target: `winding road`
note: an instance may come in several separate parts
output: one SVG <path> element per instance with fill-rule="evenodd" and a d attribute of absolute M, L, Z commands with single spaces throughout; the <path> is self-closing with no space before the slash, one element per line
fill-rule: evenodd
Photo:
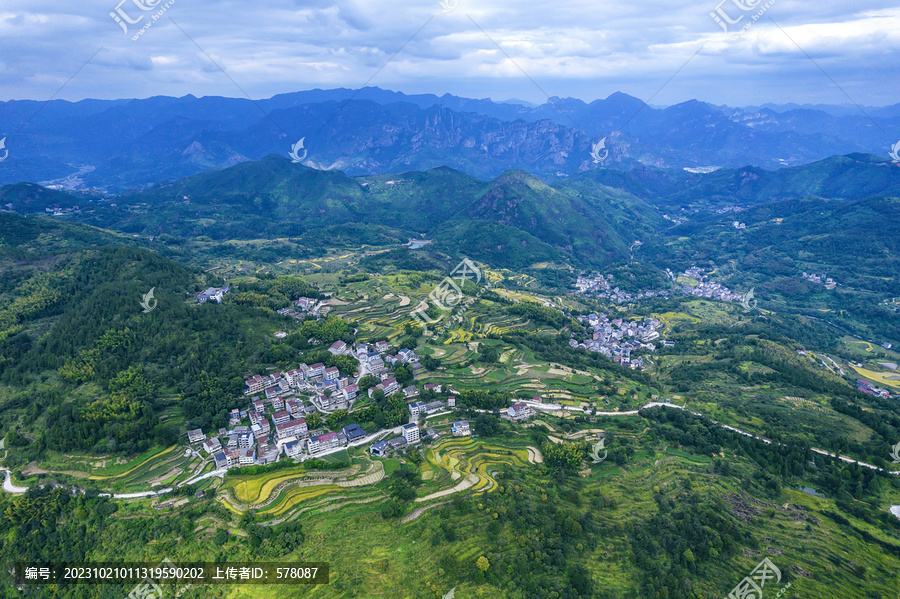
<path fill-rule="evenodd" d="M 900 471 L 887 470 L 846 456 L 834 454 L 811 446 L 811 451 L 823 455 L 837 458 L 847 463 L 851 463 L 893 475 L 900 475 Z M 640 410 L 655 407 L 664 407 L 685 410 L 683 406 L 675 404 L 659 402 L 650 402 L 638 410 L 615 412 L 597 412 L 593 415 L 612 416 L 618 416 L 637 415 Z M 584 408 L 572 406 L 538 403 L 525 401 L 533 409 L 546 412 L 565 411 L 588 413 Z M 722 424 L 717 421 L 710 419 L 710 421 L 726 429 L 748 437 L 757 439 L 771 445 L 772 441 L 761 436 L 728 425 Z M 689 413 L 704 418 L 708 418 L 702 414 L 688 410 Z"/>
<path fill-rule="evenodd" d="M 613 412 L 595 412 L 594 415 L 607 416 L 631 416 L 639 414 L 639 410 L 657 407 L 664 407 L 685 410 L 684 406 L 661 402 L 650 402 L 636 410 Z M 525 401 L 534 411 L 547 412 L 566 411 L 588 413 L 586 408 Z M 811 446 L 811 451 L 826 456 L 835 457 L 847 463 L 852 463 L 878 471 L 900 476 L 900 471 L 887 470 L 846 456 L 833 454 Z M 160 495 L 172 492 L 172 487 L 158 490 L 119 494 L 102 493 L 99 495 L 116 499 L 134 499 Z M 415 500 L 419 502 L 454 493 L 469 487 L 473 484 L 468 476 L 455 487 Z M 6 469 L 1 469 L 4 473 L 3 491 L 14 494 L 24 494 L 29 488 L 14 485 L 11 480 L 10 471 Z M 369 443 L 387 434 L 399 434 L 400 426 L 393 429 L 381 430 L 349 445 L 357 446 Z M 726 429 L 748 437 L 757 439 L 770 445 L 772 441 L 763 437 L 710 419 L 710 421 Z M 224 475 L 227 469 L 220 469 L 196 476 L 181 483 L 183 485 L 192 484 L 204 479 Z M 900 505 L 890 507 L 891 513 L 900 518 Z M 341 450 L 345 448 L 336 448 L 316 455 L 316 457 Z M 707 418 L 702 414 L 688 410 L 692 415 Z M 535 459 L 536 463 L 543 460 Z"/>
<path fill-rule="evenodd" d="M 11 478 L 10 471 L 4 469 L 3 471 L 5 475 L 3 486 L 3 491 L 14 494 L 20 494 L 25 493 L 28 489 L 28 487 L 21 487 L 13 485 Z"/>

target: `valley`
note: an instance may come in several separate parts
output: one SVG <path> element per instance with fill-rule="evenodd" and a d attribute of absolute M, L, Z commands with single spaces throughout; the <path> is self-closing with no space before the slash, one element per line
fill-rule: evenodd
<path fill-rule="evenodd" d="M 0 15 L 0 339 L 0 598 L 24 599 L 900 599 L 900 102 L 900 9 L 886 0 L 861 3 L 740 0 L 697 3 L 611 2 L 225 2 L 162 0 L 69 3 L 9 0 Z"/>
<path fill-rule="evenodd" d="M 29 560 L 216 561 L 288 560 L 329 563 L 330 584 L 296 588 L 291 597 L 424 596 L 559 597 L 722 597 L 764 558 L 780 568 L 787 592 L 844 599 L 863 586 L 870 597 L 887 597 L 896 588 L 900 545 L 900 402 L 900 317 L 897 312 L 898 168 L 878 156 L 851 154 L 772 171 L 746 166 L 716 169 L 595 168 L 558 179 L 509 169 L 483 179 L 446 166 L 393 174 L 344 174 L 271 155 L 119 193 L 15 183 L 0 190 L 0 423 L 4 436 L 1 556 Z M 260 596 L 257 588 L 234 586 L 227 596 Z M 186 598 L 211 596 L 199 584 L 182 590 Z"/>
<path fill-rule="evenodd" d="M 552 287 L 522 272 L 479 262 L 480 284 L 461 284 L 463 311 L 438 310 L 434 295 L 453 261 L 428 247 L 413 251 L 394 245 L 333 249 L 324 254 L 242 262 L 203 251 L 181 265 L 152 251 L 154 242 L 31 216 L 21 224 L 41 228 L 41 255 L 30 249 L 27 233 L 8 251 L 4 269 L 20 278 L 7 292 L 23 299 L 6 318 L 4 368 L 28 384 L 3 384 L 2 401 L 12 490 L 0 500 L 12 505 L 26 486 L 37 501 L 53 500 L 66 485 L 79 490 L 67 509 L 114 511 L 90 526 L 99 543 L 84 556 L 105 561 L 114 539 L 157 538 L 117 554 L 135 562 L 164 552 L 173 560 L 199 555 L 231 560 L 290 551 L 296 559 L 329 561 L 332 580 L 316 596 L 355 596 L 365 586 L 393 594 L 398 582 L 422 593 L 519 593 L 518 589 L 581 587 L 595 597 L 661 592 L 653 580 L 688 578 L 706 594 L 728 593 L 725 568 L 749 571 L 763 554 L 784 567 L 793 590 L 843 598 L 863 575 L 869 588 L 890 590 L 900 522 L 890 511 L 900 500 L 890 448 L 900 426 L 893 408 L 899 397 L 887 366 L 900 356 L 874 342 L 861 342 L 760 300 L 760 309 L 746 312 L 743 303 L 677 292 L 650 296 L 606 296 Z M 324 407 L 314 377 L 281 393 L 313 410 L 325 431 L 360 423 L 367 437 L 347 444 L 290 459 L 283 453 L 269 465 L 222 467 L 183 431 L 198 429 L 214 438 L 233 409 L 253 412 L 253 395 L 243 395 L 248 374 L 287 373 L 332 355 L 325 350 L 343 339 L 354 354 L 332 356 L 351 387 L 372 373 L 355 348 L 382 341 L 381 360 L 402 348 L 415 351 L 417 369 L 398 361 L 385 372 L 414 386 L 416 396 L 363 396 L 344 408 Z M 710 532 L 717 559 L 691 545 L 694 561 L 644 560 L 675 539 L 650 539 L 660 517 L 685 522 L 680 542 Z M 557 547 L 569 565 L 556 576 L 509 576 L 504 569 L 523 555 L 537 567 L 547 558 L 525 550 L 522 526 L 539 529 L 541 542 Z M 627 359 L 578 345 L 592 331 L 617 331 L 613 323 L 654 323 Z M 105 323 L 125 318 L 117 333 L 101 325 L 101 337 L 54 341 L 54 331 L 89 326 L 99 310 Z M 670 281 L 664 270 L 648 279 L 643 266 L 611 266 L 603 281 Z M 64 365 L 55 371 L 25 357 L 33 337 L 43 348 L 61 347 Z M 408 422 L 426 438 L 373 456 L 373 446 L 400 436 Z M 125 430 L 115 411 L 136 402 L 151 418 Z M 230 290 L 217 301 L 196 306 L 196 292 L 226 282 Z M 417 402 L 440 402 L 440 410 L 417 418 L 409 410 Z M 208 360 L 233 352 L 234 339 L 245 347 L 233 366 Z M 143 314 L 138 300 L 152 285 L 159 306 Z M 60 417 L 84 432 L 54 439 Z M 424 302 L 429 310 L 427 333 L 411 313 Z M 605 457 L 598 465 L 588 455 L 602 437 Z M 567 532 L 550 525 L 561 517 L 579 525 Z M 98 301 L 125 284 L 118 303 Z M 528 405 L 521 418 L 507 413 L 511 406 Z M 106 420 L 83 420 L 90 410 L 100 410 Z M 99 346 L 108 354 L 101 364 L 90 356 Z M 408 558 L 383 558 L 387 545 Z M 833 567 L 821 569 L 820 553 L 832 556 Z M 43 397 L 37 409 L 17 398 Z M 47 394 L 54 385 L 69 389 L 66 396 Z M 490 565 L 484 573 L 473 564 L 483 556 Z M 795 490 L 802 486 L 818 490 L 823 498 Z M 52 534 L 70 534 L 61 519 Z M 49 264 L 62 278 L 46 279 Z M 82 282 L 73 294 L 65 279 Z M 133 449 L 118 450 L 130 434 Z M 560 269 L 574 283 L 577 270 Z M 156 346 L 181 356 L 174 362 Z M 192 357 L 190 343 L 206 348 Z"/>

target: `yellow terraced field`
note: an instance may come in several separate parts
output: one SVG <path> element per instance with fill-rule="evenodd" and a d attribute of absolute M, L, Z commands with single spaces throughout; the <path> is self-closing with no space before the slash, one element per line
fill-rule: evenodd
<path fill-rule="evenodd" d="M 452 475 L 455 473 L 462 477 L 473 475 L 479 479 L 470 489 L 476 491 L 492 492 L 499 487 L 497 481 L 488 472 L 502 466 L 512 466 L 523 467 L 530 463 L 528 457 L 528 451 L 524 449 L 511 449 L 479 443 L 469 438 L 463 440 L 450 440 L 443 443 L 435 450 L 427 452 L 426 461 L 433 466 L 442 468 Z"/>
<path fill-rule="evenodd" d="M 893 373 L 881 373 L 867 369 L 854 366 L 850 366 L 859 374 L 880 384 L 896 388 L 900 388 L 900 375 Z"/>
<path fill-rule="evenodd" d="M 444 344 L 449 344 L 455 342 L 467 342 L 472 340 L 474 336 L 471 332 L 467 331 L 458 330 L 451 331 L 451 335 L 449 339 Z"/>
<path fill-rule="evenodd" d="M 116 475 L 108 476 L 90 476 L 88 480 L 109 480 L 124 477 L 149 462 L 171 453 L 174 450 L 180 446 L 176 445 L 168 448 L 157 454 L 145 460 L 124 472 Z"/>
<path fill-rule="evenodd" d="M 277 505 L 259 513 L 276 516 L 280 515 L 299 503 L 329 493 L 343 492 L 347 490 L 335 485 L 321 485 L 323 486 L 306 487 L 290 490 Z"/>
<path fill-rule="evenodd" d="M 241 502 L 252 504 L 260 503 L 266 500 L 274 489 L 282 482 L 292 479 L 304 477 L 306 470 L 295 470 L 291 471 L 279 471 L 271 474 L 245 478 L 237 478 L 226 483 L 223 488 L 232 488 L 235 496 Z"/>

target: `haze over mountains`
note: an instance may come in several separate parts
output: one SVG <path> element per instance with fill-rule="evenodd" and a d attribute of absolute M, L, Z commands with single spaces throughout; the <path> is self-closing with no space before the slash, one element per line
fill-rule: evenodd
<path fill-rule="evenodd" d="M 373 88 L 305 91 L 278 95 L 266 100 L 213 97 L 155 97 L 141 100 L 35 101 L 0 102 L 0 121 L 10 155 L 0 166 L 0 183 L 49 182 L 69 188 L 95 188 L 115 193 L 258 159 L 272 153 L 286 156 L 295 142 L 304 137 L 305 165 L 318 169 L 341 170 L 350 175 L 372 175 L 447 166 L 481 179 L 491 179 L 510 169 L 521 169 L 549 180 L 601 167 L 628 171 L 648 167 L 668 169 L 753 166 L 769 169 L 805 164 L 839 154 L 866 153 L 884 157 L 900 133 L 900 104 L 879 109 L 830 106 L 774 106 L 735 108 L 713 105 L 694 100 L 666 108 L 654 108 L 622 92 L 587 104 L 581 100 L 552 98 L 540 107 L 448 96 L 410 95 Z M 598 141 L 605 140 L 596 163 L 590 152 Z"/>

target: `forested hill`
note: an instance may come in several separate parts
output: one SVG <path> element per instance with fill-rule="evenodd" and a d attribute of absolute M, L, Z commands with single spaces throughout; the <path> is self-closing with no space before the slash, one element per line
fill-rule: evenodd
<path fill-rule="evenodd" d="M 669 262 L 678 267 L 706 263 L 722 265 L 734 262 L 736 270 L 746 273 L 758 273 L 770 280 L 778 278 L 800 278 L 803 272 L 826 272 L 843 285 L 900 295 L 897 279 L 892 276 L 900 267 L 900 198 L 878 196 L 850 202 L 829 201 L 817 199 L 784 201 L 763 205 L 735 214 L 722 216 L 714 223 L 689 223 L 673 228 L 664 240 L 651 243 L 646 249 L 656 260 Z M 737 230 L 733 225 L 734 220 L 740 220 L 747 228 Z"/>
<path fill-rule="evenodd" d="M 599 168 L 575 175 L 556 184 L 561 190 L 572 186 L 580 189 L 601 185 L 624 190 L 667 211 L 686 209 L 706 210 L 729 206 L 744 207 L 809 197 L 851 201 L 879 195 L 900 195 L 900 167 L 885 157 L 868 154 L 849 154 L 833 156 L 805 165 L 769 170 L 751 165 L 735 168 L 724 168 L 705 173 L 641 166 L 627 172 Z"/>
<path fill-rule="evenodd" d="M 596 184 L 592 189 L 556 189 L 524 171 L 511 171 L 486 182 L 446 167 L 395 175 L 352 178 L 338 171 L 318 171 L 273 154 L 257 162 L 246 162 L 221 171 L 201 174 L 110 199 L 82 201 L 77 212 L 68 212 L 68 217 L 83 223 L 145 237 L 166 235 L 188 238 L 207 237 L 215 241 L 292 237 L 309 247 L 330 248 L 343 243 L 357 246 L 385 240 L 396 242 L 420 234 L 442 240 L 446 246 L 480 261 L 492 259 L 497 267 L 518 267 L 549 260 L 599 265 L 624 257 L 636 235 L 651 233 L 666 223 L 651 204 L 625 191 Z M 55 195 L 47 194 L 49 206 L 41 205 L 31 187 L 21 185 L 4 188 L 6 200 L 15 210 L 25 212 L 73 205 L 75 200 L 59 201 Z M 489 228 L 493 236 L 485 247 L 481 233 Z"/>
<path fill-rule="evenodd" d="M 106 230 L 71 223 L 46 217 L 32 217 L 26 218 L 10 212 L 0 212 L 0 263 L 5 267 L 15 261 L 18 267 L 45 258 L 75 251 L 88 247 L 97 247 L 109 245 L 128 245 L 136 243 L 133 238 Z M 0 188 L 0 193 L 10 190 L 18 186 L 11 186 L 7 188 Z"/>
<path fill-rule="evenodd" d="M 195 269 L 187 268 L 145 249 L 116 245 L 90 246 L 89 239 L 102 243 L 115 237 L 80 226 L 3 215 L 4 223 L 18 226 L 2 228 L 0 256 L 8 269 L 0 284 L 0 378 L 8 398 L 0 414 L 4 428 L 15 430 L 22 422 L 37 435 L 34 449 L 139 451 L 154 443 L 172 443 L 186 420 L 197 425 L 224 424 L 225 402 L 242 392 L 244 370 L 253 364 L 277 362 L 295 354 L 294 346 L 273 342 L 267 333 L 284 324 L 273 310 L 302 295 L 318 295 L 316 289 L 294 278 L 272 278 L 239 287 L 224 304 L 195 305 L 194 293 L 221 282 Z M 41 255 L 14 248 L 18 239 L 25 248 L 29 238 L 49 240 Z M 76 250 L 61 246 L 62 233 L 81 239 L 85 247 Z M 141 302 L 152 288 L 154 294 L 146 313 Z M 184 415 L 175 422 L 159 419 L 166 414 Z"/>

